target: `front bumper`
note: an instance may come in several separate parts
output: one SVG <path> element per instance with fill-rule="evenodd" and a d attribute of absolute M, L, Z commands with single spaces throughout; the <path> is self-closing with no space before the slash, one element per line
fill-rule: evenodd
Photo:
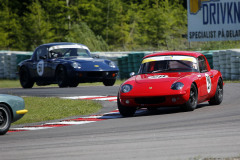
<path fill-rule="evenodd" d="M 80 82 L 101 82 L 107 79 L 116 79 L 117 75 L 118 75 L 118 71 L 78 71 L 76 72 L 75 72 L 69 75 L 69 78 L 70 76 L 72 80 Z"/>
<path fill-rule="evenodd" d="M 189 98 L 189 93 L 185 92 L 181 94 L 169 95 L 151 96 L 143 96 L 137 97 L 129 96 L 124 96 L 120 95 L 119 99 L 121 104 L 124 106 L 131 107 L 141 107 L 139 108 L 148 107 L 153 107 L 170 106 L 174 106 L 181 105 L 187 102 Z"/>
<path fill-rule="evenodd" d="M 23 115 L 27 113 L 29 111 L 25 109 L 21 110 L 16 111 L 16 114 L 21 115 Z"/>

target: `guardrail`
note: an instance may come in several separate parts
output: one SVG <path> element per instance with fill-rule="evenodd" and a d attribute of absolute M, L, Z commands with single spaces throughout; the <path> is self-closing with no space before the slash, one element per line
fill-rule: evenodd
<path fill-rule="evenodd" d="M 26 59 L 28 59 L 30 58 L 32 54 L 31 52 L 27 52 L 11 51 L 0 51 L 0 79 L 17 79 L 18 77 L 16 73 L 17 71 L 17 64 Z"/>

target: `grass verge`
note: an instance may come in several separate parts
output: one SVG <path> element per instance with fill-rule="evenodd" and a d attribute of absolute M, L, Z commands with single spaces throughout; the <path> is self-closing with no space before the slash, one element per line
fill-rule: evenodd
<path fill-rule="evenodd" d="M 61 119 L 73 116 L 82 115 L 87 115 L 98 112 L 102 107 L 101 104 L 98 103 L 94 101 L 86 100 L 77 100 L 63 99 L 51 97 L 23 97 L 23 98 L 25 102 L 25 108 L 29 111 L 23 118 L 16 122 L 12 124 L 14 125 L 28 123 L 40 122 L 45 121 L 53 120 L 57 119 Z"/>

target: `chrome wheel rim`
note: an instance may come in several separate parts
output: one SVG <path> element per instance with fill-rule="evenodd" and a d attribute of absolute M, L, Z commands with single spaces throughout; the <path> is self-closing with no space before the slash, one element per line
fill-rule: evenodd
<path fill-rule="evenodd" d="M 9 120 L 8 116 L 7 111 L 5 108 L 1 107 L 0 108 L 0 128 L 2 129 L 6 127 L 8 123 L 8 118 Z"/>
<path fill-rule="evenodd" d="M 193 89 L 191 89 L 190 94 L 190 99 L 189 97 L 190 101 L 190 103 L 193 107 L 196 103 L 196 95 Z"/>
<path fill-rule="evenodd" d="M 223 90 L 220 86 L 219 84 L 218 87 L 218 91 L 217 91 L 219 99 L 221 100 L 223 97 Z"/>

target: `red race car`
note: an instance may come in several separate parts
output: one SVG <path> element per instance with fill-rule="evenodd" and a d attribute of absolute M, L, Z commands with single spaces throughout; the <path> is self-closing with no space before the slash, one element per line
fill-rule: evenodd
<path fill-rule="evenodd" d="M 120 86 L 117 103 L 119 111 L 122 116 L 133 116 L 135 112 L 138 108 L 146 108 L 151 109 L 163 106 L 180 106 L 186 111 L 193 111 L 197 106 L 197 104 L 208 101 L 210 105 L 219 105 L 223 99 L 223 79 L 220 71 L 214 70 L 211 69 L 205 56 L 200 53 L 183 51 L 173 51 L 171 52 L 164 52 L 151 54 L 144 57 L 141 64 L 138 75 L 134 75 Z"/>

